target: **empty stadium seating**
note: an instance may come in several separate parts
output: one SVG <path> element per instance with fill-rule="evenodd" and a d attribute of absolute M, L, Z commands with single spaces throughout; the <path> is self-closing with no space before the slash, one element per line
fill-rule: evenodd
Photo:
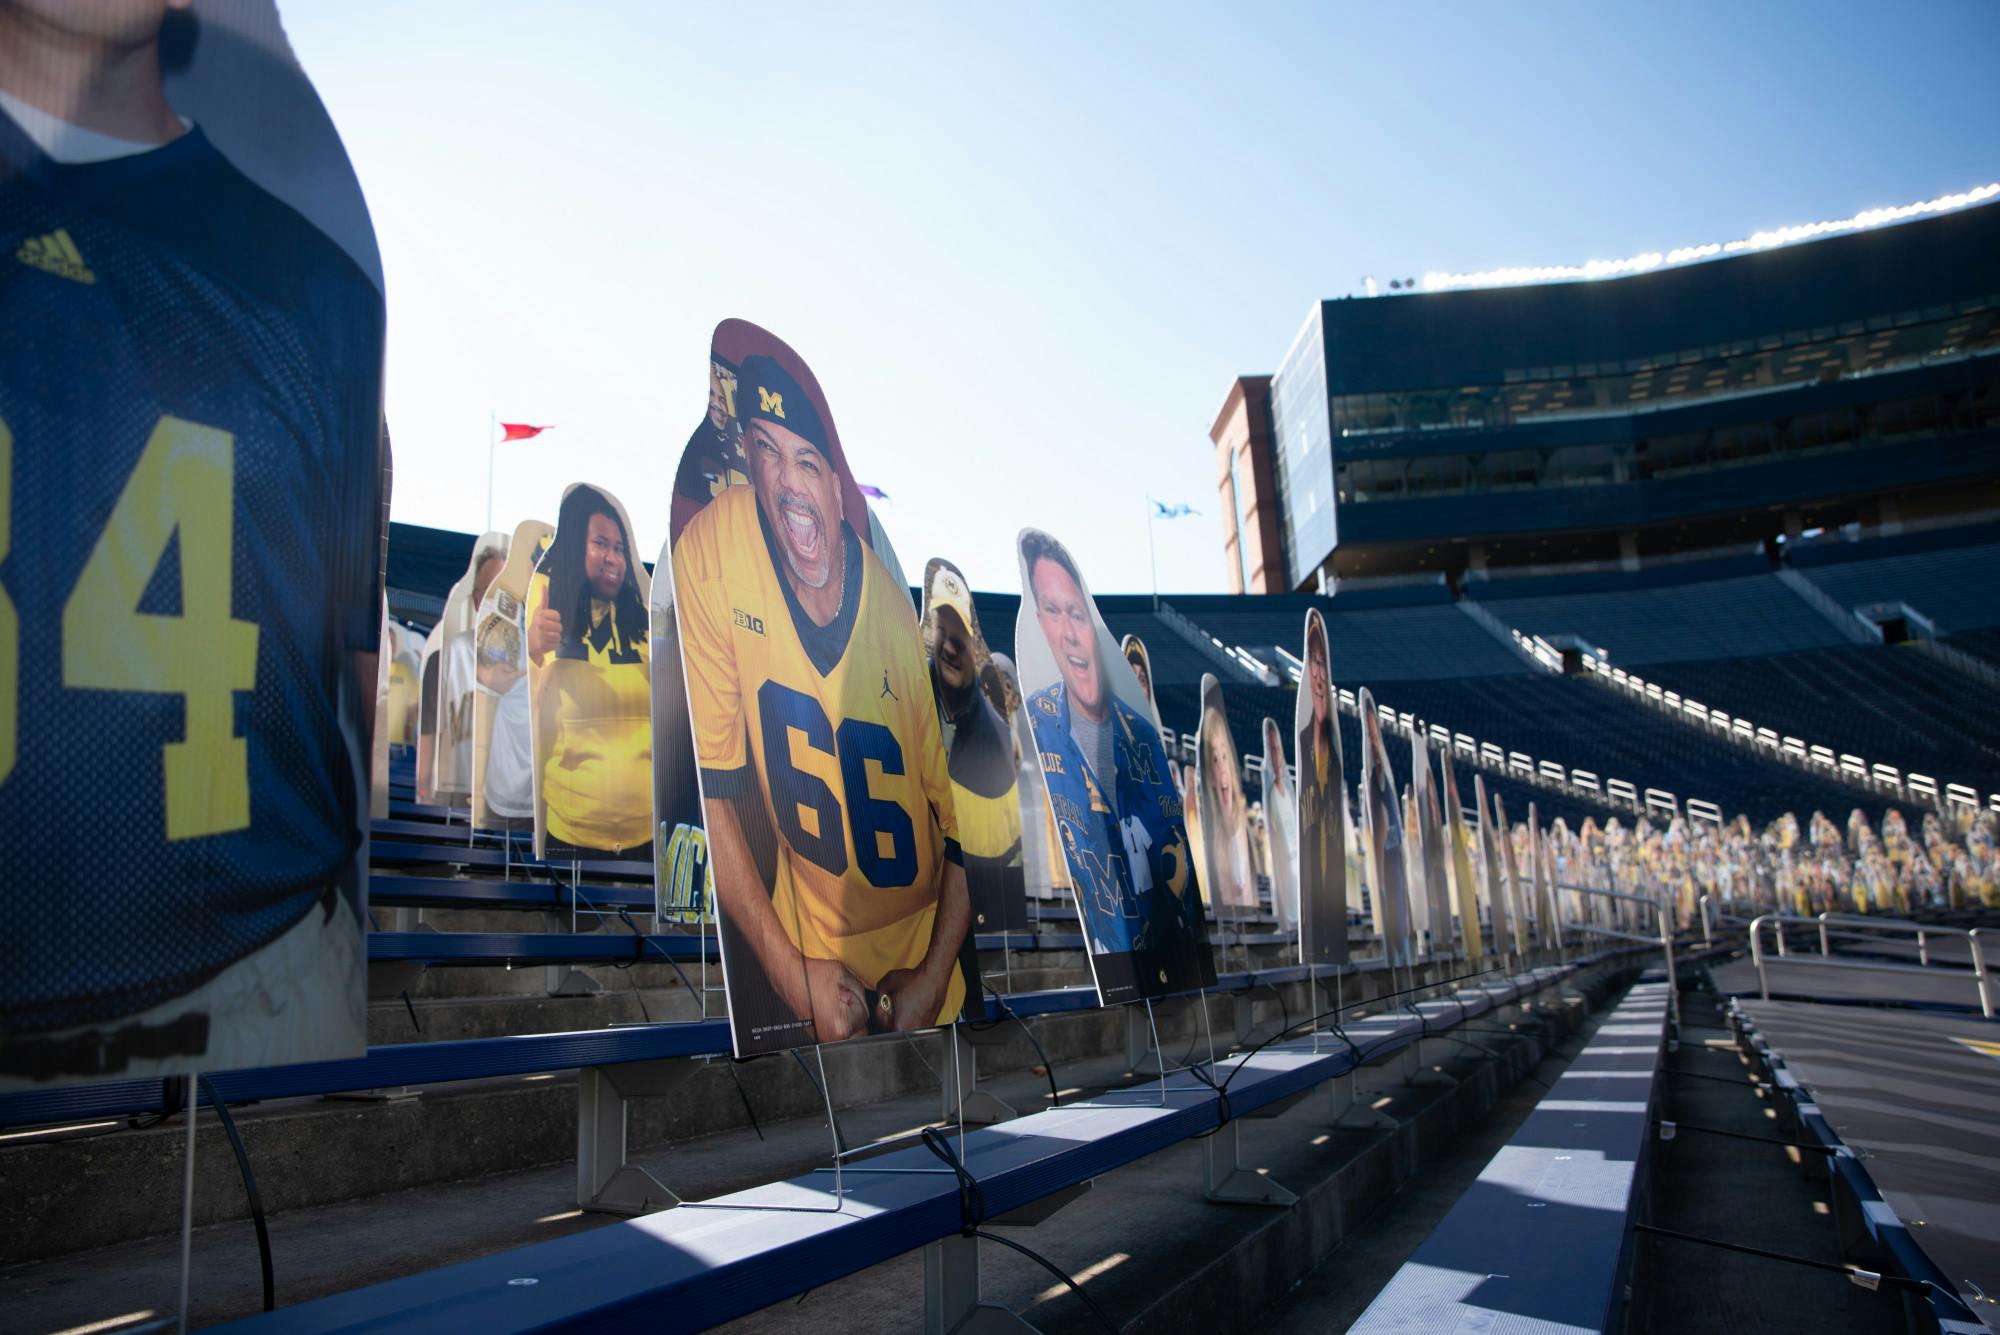
<path fill-rule="evenodd" d="M 1628 668 L 1665 662 L 1787 652 L 1846 644 L 1847 638 L 1768 570 L 1713 576 L 1709 565 L 1641 572 L 1494 581 L 1468 584 L 1468 594 L 1504 623 L 1528 633 L 1547 636 L 1571 633 L 1602 649 L 1614 664 Z M 1684 581 L 1665 584 L 1664 577 L 1679 572 Z M 1742 564 L 1730 561 L 1722 568 L 1738 572 Z"/>
<path fill-rule="evenodd" d="M 1940 785 L 1959 782 L 1985 792 L 2000 790 L 2000 704 L 1990 690 L 1909 644 L 1894 646 L 1846 646 L 1750 658 L 1658 664 L 1646 670 L 1647 679 L 1684 696 L 1798 738 L 1930 776 Z"/>
<path fill-rule="evenodd" d="M 1993 595 L 2000 582 L 2000 524 L 1877 538 L 1861 543 L 1803 544 L 1788 554 L 1789 563 L 1843 607 L 1853 609 L 1871 604 L 1903 602 L 1931 621 L 1940 635 L 2000 626 L 2000 600 Z"/>
<path fill-rule="evenodd" d="M 1886 799 L 1836 779 L 1789 765 L 1772 756 L 1708 736 L 1687 724 L 1588 679 L 1539 674 L 1462 680 L 1381 683 L 1374 688 L 1383 703 L 1512 750 L 1670 792 L 1683 801 L 1691 797 L 1713 802 L 1730 816 L 1740 813 L 1761 824 L 1789 811 L 1803 815 L 1817 809 L 1842 816 L 1856 804 L 1880 808 Z"/>

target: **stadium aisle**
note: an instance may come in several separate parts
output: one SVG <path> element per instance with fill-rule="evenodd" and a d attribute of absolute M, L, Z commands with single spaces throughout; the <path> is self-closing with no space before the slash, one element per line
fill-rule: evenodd
<path fill-rule="evenodd" d="M 1486 1121 L 1461 1133 L 1447 1154 L 1431 1161 L 1378 1210 L 1359 1223 L 1342 1245 L 1266 1315 L 1268 1335 L 1317 1335 L 1344 1330 L 1366 1310 L 1375 1297 L 1443 1219 L 1595 1033 L 1604 1015 L 1617 1005 L 1615 996 L 1591 1015 L 1580 1032 L 1565 1037 L 1530 1074 L 1503 1091 Z"/>
<path fill-rule="evenodd" d="M 1901 1296 L 1889 1289 L 1870 1294 L 1839 1275 L 1670 1239 L 1640 1237 L 1634 1269 L 1630 1335 L 1774 1335 L 1805 1330 L 1824 1335 L 1892 1335 L 1905 1329 Z M 1654 1144 L 1650 1222 L 1658 1227 L 1831 1263 L 1841 1262 L 1822 1174 L 1815 1164 L 1800 1167 L 1798 1151 L 1690 1132 Z M 1669 1055 L 1662 1115 L 1684 1124 L 1756 1136 L 1779 1136 L 1774 1107 L 1751 1084 L 1751 1069 L 1713 1009 L 1713 994 L 1693 991 L 1683 997 L 1683 1039 L 1679 1053 Z"/>

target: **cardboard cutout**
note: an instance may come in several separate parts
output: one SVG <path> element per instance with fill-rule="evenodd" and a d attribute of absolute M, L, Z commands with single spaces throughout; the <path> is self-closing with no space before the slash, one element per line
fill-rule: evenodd
<path fill-rule="evenodd" d="M 1474 867 L 1474 857 L 1464 818 L 1464 811 L 1456 784 L 1451 750 L 1445 749 L 1441 754 L 1445 812 L 1450 846 L 1450 871 L 1466 960 L 1476 966 L 1484 959 L 1485 935 L 1480 916 L 1479 882 Z"/>
<path fill-rule="evenodd" d="M 388 721 L 387 737 L 391 747 L 413 749 L 417 738 L 422 639 L 400 623 L 390 619 L 386 626 L 381 655 L 390 662 L 386 702 Z"/>
<path fill-rule="evenodd" d="M 1495 948 L 1502 956 L 1513 948 L 1512 907 L 1502 875 L 1493 804 L 1489 801 L 1482 775 L 1474 774 L 1475 812 L 1477 821 L 1483 889 Z"/>
<path fill-rule="evenodd" d="M 1207 859 L 1201 815 L 1201 805 L 1198 799 L 1200 788 L 1196 764 L 1190 762 L 1176 768 L 1170 761 L 1169 768 L 1176 771 L 1178 792 L 1183 797 L 1185 826 L 1192 865 L 1202 871 L 1202 878 L 1198 887 L 1200 900 L 1213 911 L 1210 901 L 1210 887 L 1206 879 Z M 1191 795 L 1196 800 L 1188 800 Z"/>
<path fill-rule="evenodd" d="M 533 571 L 554 536 L 553 525 L 532 519 L 519 522 L 508 541 L 505 561 L 478 604 L 472 635 L 475 687 L 473 698 L 471 800 L 473 825 L 483 829 L 531 829 L 535 805 L 531 698 L 526 647 L 526 598 Z"/>
<path fill-rule="evenodd" d="M 1070 897 L 1070 884 L 1064 860 L 1058 845 L 1032 733 L 1012 660 L 1005 655 L 993 654 L 983 681 L 1005 716 L 1014 741 L 1016 793 L 1022 839 L 1022 862 L 1026 893 L 1037 900 Z"/>
<path fill-rule="evenodd" d="M 663 922 L 697 927 L 713 916 L 713 877 L 709 862 L 671 578 L 672 537 L 661 547 L 649 595 L 649 665 L 651 676 L 650 708 L 653 739 L 653 800 L 656 916 Z"/>
<path fill-rule="evenodd" d="M 1024 931 L 1028 928 L 1023 862 L 1023 830 L 1016 776 L 1016 755 L 1012 727 L 982 689 L 981 680 L 992 660 L 963 574 L 953 563 L 934 557 L 926 564 L 921 635 L 940 712 L 940 726 L 947 757 L 975 932 Z"/>
<path fill-rule="evenodd" d="M 1412 793 L 1421 830 L 1425 896 L 1430 935 L 1430 948 L 1433 953 L 1449 949 L 1454 943 L 1447 852 L 1436 786 L 1431 768 L 1429 748 L 1421 732 L 1412 728 Z"/>
<path fill-rule="evenodd" d="M 530 578 L 525 613 L 537 857 L 556 859 L 652 858 L 651 725 L 647 598 L 651 580 L 631 546 L 632 527 L 622 503 L 602 488 L 578 482 L 564 489 L 553 537 Z"/>
<path fill-rule="evenodd" d="M 10 60 L 0 78 L 0 230 L 7 236 L 0 323 L 11 335 L 0 376 L 0 847 L 15 896 L 0 959 L 0 1091 L 100 1079 L 139 1080 L 359 1055 L 365 1050 L 365 898 L 372 743 L 366 707 L 380 695 L 385 457 L 381 390 L 384 313 L 367 213 L 339 140 L 285 40 L 272 4 L 204 2 L 193 7 L 44 5 L 32 17 L 47 59 Z"/>
<path fill-rule="evenodd" d="M 1181 803 L 1171 781 L 1168 758 L 1135 675 L 1120 665 L 1120 652 L 1067 548 L 1046 532 L 1026 528 L 1018 540 L 1023 596 L 1015 638 L 1021 680 L 1055 825 L 1070 870 L 1100 1000 L 1110 1005 L 1214 985 L 1215 970 Z"/>
<path fill-rule="evenodd" d="M 1375 928 L 1382 940 L 1386 957 L 1392 966 L 1413 964 L 1416 946 L 1411 931 L 1401 810 L 1377 711 L 1370 693 L 1364 689 L 1358 695 L 1364 738 L 1361 841 L 1371 883 Z"/>
<path fill-rule="evenodd" d="M 1142 639 L 1135 634 L 1126 634 L 1120 644 L 1121 651 L 1138 681 L 1155 728 L 1164 732 L 1155 692 L 1149 652 Z"/>
<path fill-rule="evenodd" d="M 420 655 L 419 697 L 419 720 L 415 766 L 415 795 L 420 804 L 438 803 L 438 739 L 441 708 L 443 625 L 441 621 L 432 627 L 424 639 Z"/>
<path fill-rule="evenodd" d="M 1406 786 L 1402 796 L 1402 815 L 1405 834 L 1404 861 L 1410 908 L 1410 931 L 1417 958 L 1426 958 L 1432 954 L 1427 883 L 1425 879 L 1425 851 L 1423 839 L 1423 823 L 1416 794 Z"/>
<path fill-rule="evenodd" d="M 1350 882 L 1348 820 L 1341 737 L 1324 620 L 1317 609 L 1310 609 L 1305 616 L 1301 657 L 1304 668 L 1296 699 L 1294 730 L 1297 764 L 1296 805 L 1301 951 L 1306 964 L 1342 964 L 1348 957 L 1348 908 L 1351 895 L 1358 896 L 1358 876 Z"/>
<path fill-rule="evenodd" d="M 1218 918 L 1247 919 L 1256 916 L 1259 900 L 1251 857 L 1247 801 L 1242 782 L 1242 767 L 1228 725 L 1220 684 L 1213 674 L 1203 674 L 1200 691 L 1201 706 L 1197 752 L 1197 771 L 1204 878 L 1210 904 Z"/>
<path fill-rule="evenodd" d="M 983 1013 L 958 825 L 937 705 L 906 583 L 873 544 L 879 530 L 854 481 L 824 396 L 805 361 L 775 336 L 744 321 L 719 324 L 710 345 L 710 409 L 678 474 L 670 565 L 673 599 L 735 1050 L 742 1057 L 874 1032 L 920 1029 Z"/>
<path fill-rule="evenodd" d="M 392 625 L 385 596 L 380 600 L 381 609 L 375 692 L 376 702 L 371 742 L 369 796 L 370 820 L 383 820 L 389 816 L 390 756 L 392 717 L 389 699 L 394 658 Z"/>
<path fill-rule="evenodd" d="M 1272 887 L 1273 907 L 1282 929 L 1296 929 L 1300 919 L 1299 868 L 1297 833 L 1298 803 L 1293 780 L 1286 763 L 1283 736 L 1276 721 L 1267 717 L 1262 720 L 1263 757 L 1262 768 L 1262 807 L 1266 823 L 1267 865 Z"/>
<path fill-rule="evenodd" d="M 498 532 L 487 532 L 476 541 L 465 572 L 448 592 L 439 626 L 441 633 L 435 788 L 438 800 L 450 806 L 469 806 L 473 784 L 475 713 L 478 673 L 474 643 L 475 630 L 485 592 L 507 559 L 508 536 Z"/>
<path fill-rule="evenodd" d="M 1501 855 L 1501 880 L 1508 902 L 1513 944 L 1517 956 L 1525 958 L 1528 951 L 1529 905 L 1519 876 L 1509 824 L 1506 817 L 1503 797 L 1497 792 L 1492 795 L 1495 832 Z"/>

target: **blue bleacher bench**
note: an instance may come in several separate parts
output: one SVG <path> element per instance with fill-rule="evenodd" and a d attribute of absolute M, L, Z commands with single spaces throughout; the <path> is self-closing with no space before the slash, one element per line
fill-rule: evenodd
<path fill-rule="evenodd" d="M 923 1246 L 961 1241 L 962 1228 L 1028 1207 L 1225 1122 L 1267 1108 L 1516 998 L 1556 983 L 1581 966 L 1573 963 L 1493 981 L 1457 1000 L 1435 1001 L 1346 1024 L 1354 1047 L 1293 1041 L 1216 1062 L 1214 1079 L 1227 1093 L 1186 1074 L 1023 1117 L 963 1136 L 964 1168 L 976 1180 L 982 1217 L 968 1220 L 958 1178 L 924 1147 L 897 1150 L 846 1167 L 843 1199 L 835 1197 L 833 1173 L 818 1172 L 299 1305 L 223 1327 L 228 1330 L 316 1332 L 432 1329 L 442 1323 L 490 1334 L 612 1327 L 680 1332 L 704 1329 Z"/>
<path fill-rule="evenodd" d="M 1618 1314 L 1629 1256 L 1635 1189 L 1654 1114 L 1656 1085 L 1668 1030 L 1667 984 L 1641 982 L 1632 989 L 1461 1199 L 1349 1330 L 1350 1335 L 1403 1335 L 1504 1330 L 1513 1335 L 1550 1335 L 1623 1329 Z"/>

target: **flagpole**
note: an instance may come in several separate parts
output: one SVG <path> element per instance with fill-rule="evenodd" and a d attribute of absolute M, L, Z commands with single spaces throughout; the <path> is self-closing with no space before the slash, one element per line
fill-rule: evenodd
<path fill-rule="evenodd" d="M 1159 601 L 1157 577 L 1157 559 L 1154 527 L 1158 506 L 1148 496 L 1148 504 L 1153 507 L 1148 515 L 1149 564 L 1151 574 L 1153 610 L 1158 611 Z"/>
<path fill-rule="evenodd" d="M 494 435 L 498 429 L 497 420 L 489 409 L 486 418 L 486 527 L 481 530 L 482 534 L 490 534 L 494 528 Z"/>

